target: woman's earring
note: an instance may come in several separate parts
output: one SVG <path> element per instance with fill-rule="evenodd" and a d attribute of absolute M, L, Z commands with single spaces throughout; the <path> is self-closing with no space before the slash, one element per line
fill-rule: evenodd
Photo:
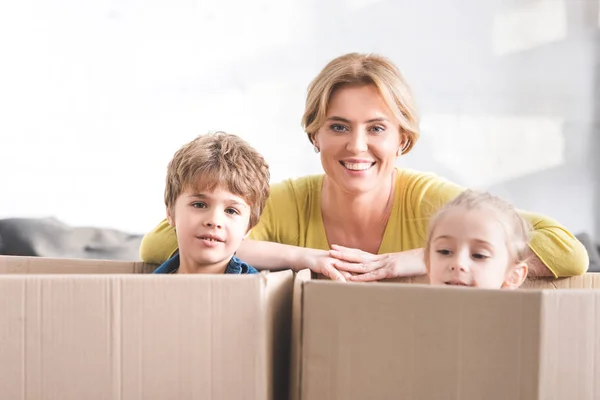
<path fill-rule="evenodd" d="M 315 145 L 313 145 L 314 149 L 314 152 L 318 154 L 320 151 L 320 149 Z"/>

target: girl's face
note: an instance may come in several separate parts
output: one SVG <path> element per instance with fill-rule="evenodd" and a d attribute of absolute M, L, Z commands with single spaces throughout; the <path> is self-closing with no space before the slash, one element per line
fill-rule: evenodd
<path fill-rule="evenodd" d="M 479 209 L 467 210 L 460 207 L 456 207 L 445 212 L 438 220 L 431 235 L 429 249 L 429 262 L 428 269 L 431 285 L 452 285 L 488 288 L 519 287 L 526 275 L 526 266 L 522 264 L 517 264 L 511 254 L 508 244 L 506 230 L 498 215 L 493 210 Z M 515 281 L 515 271 L 518 275 Z"/>

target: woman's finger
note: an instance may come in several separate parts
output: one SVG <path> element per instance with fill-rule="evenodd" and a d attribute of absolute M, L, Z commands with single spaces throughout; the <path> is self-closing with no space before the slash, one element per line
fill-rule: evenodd
<path fill-rule="evenodd" d="M 360 275 L 356 275 L 349 278 L 350 282 L 367 282 L 378 281 L 388 277 L 387 269 L 381 268 L 376 270 L 366 273 Z"/>
<path fill-rule="evenodd" d="M 358 263 L 348 262 L 339 260 L 333 262 L 335 268 L 339 270 L 345 271 L 358 274 L 363 274 L 377 269 L 381 267 L 380 262 Z"/>
<path fill-rule="evenodd" d="M 326 276 L 330 279 L 336 281 L 347 282 L 347 281 L 343 274 L 335 268 L 332 266 L 328 264 L 326 264 L 322 269 L 322 274 Z"/>
<path fill-rule="evenodd" d="M 367 263 L 373 260 L 376 256 L 369 253 L 364 252 L 360 250 L 343 248 L 345 250 L 332 249 L 328 251 L 331 257 L 349 262 L 356 263 Z"/>
<path fill-rule="evenodd" d="M 351 277 L 355 275 L 353 273 L 341 270 L 338 270 L 339 273 L 343 275 L 346 280 L 346 282 L 349 282 Z"/>

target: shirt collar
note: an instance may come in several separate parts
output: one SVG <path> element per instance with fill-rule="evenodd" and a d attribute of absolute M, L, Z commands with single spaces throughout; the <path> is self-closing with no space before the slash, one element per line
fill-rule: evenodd
<path fill-rule="evenodd" d="M 249 265 L 233 255 L 228 264 L 224 273 L 227 274 L 244 274 L 253 273 L 254 268 L 250 267 Z M 178 253 L 172 257 L 161 265 L 160 267 L 156 269 L 154 273 L 172 274 L 176 273 L 179 268 L 180 264 L 180 257 Z"/>

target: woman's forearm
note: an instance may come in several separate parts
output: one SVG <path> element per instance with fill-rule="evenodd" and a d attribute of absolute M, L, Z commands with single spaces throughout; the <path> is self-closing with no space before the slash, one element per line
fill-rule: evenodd
<path fill-rule="evenodd" d="M 305 248 L 272 242 L 245 239 L 236 253 L 236 256 L 259 270 L 268 270 L 291 269 L 297 271 L 310 267 L 308 260 L 313 256 L 326 256 L 329 252 L 321 250 Z"/>
<path fill-rule="evenodd" d="M 585 248 L 567 229 L 551 218 L 537 214 L 522 211 L 521 215 L 528 219 L 533 226 L 534 232 L 529 245 L 531 252 L 528 262 L 530 276 L 545 276 L 566 277 L 584 274 L 587 270 L 589 265 L 589 257 Z"/>
<path fill-rule="evenodd" d="M 551 277 L 555 276 L 554 274 L 542 261 L 534 252 L 530 250 L 530 253 L 527 259 L 528 276 L 535 277 Z"/>

